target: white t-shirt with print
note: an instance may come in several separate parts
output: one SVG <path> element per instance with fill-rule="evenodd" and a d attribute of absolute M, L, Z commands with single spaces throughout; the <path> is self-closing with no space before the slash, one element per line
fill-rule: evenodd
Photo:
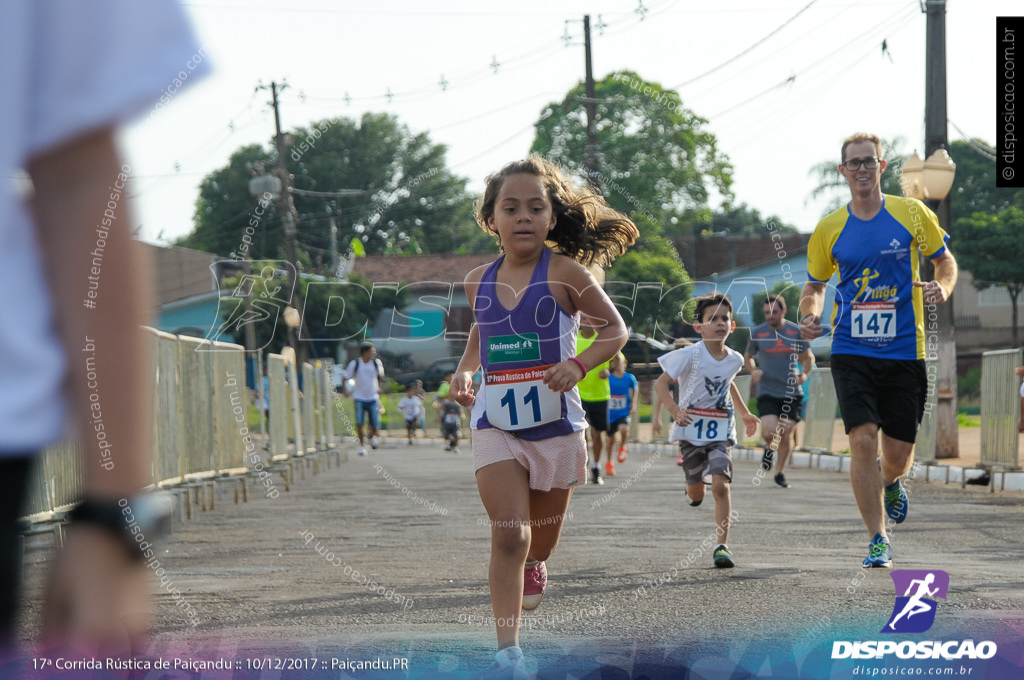
<path fill-rule="evenodd" d="M 678 406 L 690 409 L 697 409 L 693 422 L 684 427 L 674 423 L 670 441 L 686 440 L 696 444 L 711 441 L 728 441 L 731 445 L 737 441 L 733 401 L 730 392 L 731 381 L 743 366 L 743 355 L 725 346 L 726 355 L 723 360 L 713 358 L 702 341 L 693 345 L 681 348 L 659 357 L 658 361 L 665 373 L 679 382 Z"/>

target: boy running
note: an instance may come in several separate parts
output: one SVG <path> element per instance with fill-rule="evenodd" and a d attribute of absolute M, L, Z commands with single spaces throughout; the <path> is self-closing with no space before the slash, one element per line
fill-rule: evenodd
<path fill-rule="evenodd" d="M 459 454 L 458 444 L 461 437 L 461 432 L 460 428 L 462 415 L 462 411 L 460 405 L 449 395 L 442 403 L 440 412 L 442 437 L 446 440 L 446 451 L 450 451 L 456 454 Z"/>
<path fill-rule="evenodd" d="M 611 460 L 611 451 L 615 449 L 615 442 L 618 434 L 620 441 L 617 451 L 617 459 L 619 463 L 625 463 L 627 456 L 627 439 L 632 418 L 638 411 L 638 382 L 634 375 L 626 372 L 627 362 L 624 355 L 620 352 L 611 360 L 611 373 L 608 378 L 611 395 L 609 400 L 608 453 L 608 460 Z"/>
<path fill-rule="evenodd" d="M 405 396 L 397 405 L 404 415 L 409 446 L 413 444 L 413 439 L 416 430 L 419 424 L 423 408 L 421 399 L 417 393 L 417 388 L 415 384 L 410 384 L 407 388 Z"/>
<path fill-rule="evenodd" d="M 737 440 L 733 411 L 734 405 L 743 419 L 747 436 L 753 436 L 760 420 L 751 414 L 732 381 L 744 364 L 743 356 L 724 345 L 729 334 L 735 327 L 730 299 L 722 294 L 701 296 L 697 300 L 693 326 L 702 338 L 701 343 L 675 350 L 658 359 L 664 371 L 655 384 L 657 393 L 673 417 L 674 423 L 670 441 L 678 441 L 691 505 L 695 507 L 701 504 L 705 494 L 705 479 L 710 476 L 715 505 L 716 533 L 720 541 L 714 552 L 714 565 L 720 568 L 731 568 L 736 564 L 727 546 L 731 511 L 732 447 Z M 668 386 L 674 379 L 679 381 L 678 404 L 672 400 Z"/>

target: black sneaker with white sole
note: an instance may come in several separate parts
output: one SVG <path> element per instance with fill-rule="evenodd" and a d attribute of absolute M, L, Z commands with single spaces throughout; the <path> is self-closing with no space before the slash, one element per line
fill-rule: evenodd
<path fill-rule="evenodd" d="M 782 488 L 790 488 L 791 486 L 787 481 L 783 473 L 775 474 L 774 480 L 777 487 Z"/>

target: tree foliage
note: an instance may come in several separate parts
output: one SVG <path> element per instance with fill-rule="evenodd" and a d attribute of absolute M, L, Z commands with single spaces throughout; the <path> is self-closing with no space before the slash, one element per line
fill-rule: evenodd
<path fill-rule="evenodd" d="M 1006 287 L 1011 299 L 1012 307 L 1013 347 L 1018 345 L 1018 316 L 1017 303 L 1019 295 L 1024 288 L 1024 267 L 1020 266 L 1024 258 L 1024 210 L 1012 205 L 997 213 L 976 212 L 972 216 L 958 219 L 952 231 L 956 236 L 955 254 L 960 266 L 971 273 L 977 287 L 981 289 L 991 285 L 1002 285 Z"/>
<path fill-rule="evenodd" d="M 707 130 L 707 121 L 684 107 L 678 93 L 642 80 L 634 71 L 619 71 L 595 83 L 598 154 L 600 169 L 599 179 L 609 204 L 634 218 L 643 213 L 650 222 L 663 225 L 666 231 L 682 230 L 688 224 L 707 222 L 710 216 L 709 199 L 716 193 L 731 200 L 732 168 L 726 156 L 718 150 L 716 137 Z M 562 101 L 545 106 L 537 123 L 535 137 L 531 150 L 584 175 L 583 161 L 586 157 L 586 116 L 584 86 L 582 82 L 568 92 Z"/>
<path fill-rule="evenodd" d="M 607 273 L 606 290 L 616 304 L 630 330 L 661 339 L 676 337 L 678 327 L 682 321 L 682 311 L 692 296 L 693 288 L 690 277 L 676 255 L 671 242 L 665 239 L 648 239 L 618 259 Z"/>
<path fill-rule="evenodd" d="M 292 131 L 287 160 L 288 171 L 293 174 L 294 201 L 299 217 L 298 245 L 315 271 L 324 271 L 330 264 L 331 219 L 337 224 L 339 251 L 343 256 L 353 238 L 361 239 L 368 254 L 431 252 L 479 252 L 494 249 L 486 235 L 477 228 L 472 218 L 472 197 L 466 193 L 466 180 L 452 174 L 446 167 L 446 146 L 432 143 L 426 133 L 414 134 L 393 115 L 367 113 L 358 121 L 345 118 L 326 119 Z M 227 166 L 210 174 L 201 183 L 192 232 L 176 244 L 226 256 L 239 250 L 246 227 L 255 224 L 249 258 L 282 258 L 284 238 L 281 218 L 273 201 L 263 209 L 259 198 L 249 194 L 249 181 L 261 166 L 269 172 L 277 158 L 274 146 L 251 145 L 234 152 Z M 341 198 L 330 193 L 351 189 L 362 193 Z"/>
<path fill-rule="evenodd" d="M 961 219 L 969 217 L 978 212 L 997 214 L 1011 206 L 1024 208 L 1024 189 L 1008 188 L 999 188 L 996 184 L 996 161 L 983 155 L 982 151 L 990 151 L 994 155 L 995 151 L 981 140 L 953 141 L 948 148 L 950 156 L 956 164 L 956 170 L 950 205 L 952 222 L 955 226 Z"/>
<path fill-rule="evenodd" d="M 762 237 L 770 231 L 793 234 L 799 233 L 797 227 L 784 222 L 777 216 L 762 216 L 759 211 L 742 203 L 736 206 L 713 212 L 710 222 L 701 232 L 701 236 L 718 236 L 733 235 Z M 771 230 L 766 229 L 769 222 L 774 226 Z"/>
<path fill-rule="evenodd" d="M 334 356 L 334 349 L 338 342 L 363 340 L 376 321 L 382 309 L 403 308 L 406 302 L 404 294 L 394 289 L 373 287 L 371 281 L 353 274 L 346 282 L 299 277 L 298 282 L 303 303 L 302 313 L 303 339 L 312 341 L 315 356 Z M 224 279 L 224 289 L 234 291 L 234 295 L 221 297 L 218 311 L 222 322 L 222 332 L 230 334 L 238 345 L 245 345 L 245 328 L 250 322 L 254 327 L 255 347 L 278 354 L 288 343 L 288 328 L 284 322 L 284 310 L 288 303 L 289 278 L 286 272 L 278 268 L 279 262 L 254 262 L 247 282 L 242 275 Z M 252 312 L 247 317 L 245 309 L 246 294 L 252 297 Z"/>

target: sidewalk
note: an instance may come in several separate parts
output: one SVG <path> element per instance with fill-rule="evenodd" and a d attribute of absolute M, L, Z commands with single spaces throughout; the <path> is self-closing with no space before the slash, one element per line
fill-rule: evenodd
<path fill-rule="evenodd" d="M 939 463 L 957 467 L 970 467 L 976 465 L 980 462 L 980 447 L 981 431 L 980 427 L 959 427 L 959 458 L 939 459 Z M 836 419 L 833 430 L 832 453 L 848 452 L 850 447 L 848 439 L 841 419 Z M 651 441 L 651 423 L 639 423 L 639 440 L 644 441 Z M 802 440 L 803 430 L 802 424 L 798 431 Z"/>

